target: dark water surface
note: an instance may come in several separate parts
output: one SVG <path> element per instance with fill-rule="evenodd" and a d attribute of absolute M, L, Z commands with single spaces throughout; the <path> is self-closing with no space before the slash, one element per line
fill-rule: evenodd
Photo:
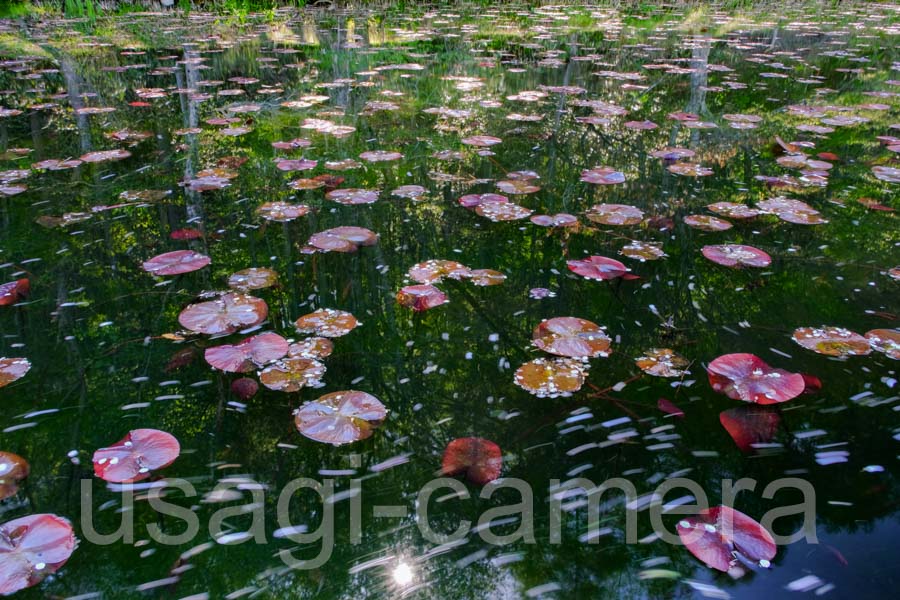
<path fill-rule="evenodd" d="M 709 12 L 627 14 L 598 9 L 487 9 L 379 14 L 276 14 L 270 18 L 134 16 L 89 23 L 51 21 L 0 29 L 0 105 L 9 110 L 0 121 L 0 241 L 3 282 L 29 278 L 30 296 L 0 309 L 3 356 L 28 358 L 33 368 L 1 391 L 0 449 L 26 457 L 32 472 L 17 494 L 2 502 L 0 521 L 50 512 L 70 519 L 82 543 L 59 572 L 19 597 L 87 598 L 640 597 L 891 597 L 899 582 L 897 362 L 882 352 L 839 358 L 811 352 L 790 339 L 796 327 L 840 326 L 858 333 L 898 327 L 898 221 L 898 150 L 876 136 L 900 136 L 897 7 L 870 5 L 737 15 Z M 229 387 L 241 375 L 212 370 L 202 350 L 244 338 L 179 335 L 178 314 L 203 291 L 226 290 L 229 275 L 250 266 L 277 270 L 278 285 L 251 292 L 268 304 L 268 319 L 253 332 L 272 331 L 299 341 L 293 321 L 320 307 L 349 311 L 363 324 L 335 342 L 321 386 L 288 393 L 266 389 L 243 401 Z M 782 476 L 800 477 L 813 485 L 818 542 L 782 546 L 770 566 L 735 580 L 702 564 L 686 549 L 655 538 L 646 509 L 658 484 L 676 475 L 693 479 L 719 505 L 725 479 L 756 478 L 757 489 L 739 494 L 735 507 L 754 518 L 803 500 L 795 489 L 762 498 L 762 488 Z M 488 438 L 503 448 L 503 476 L 525 480 L 533 490 L 535 543 L 488 544 L 475 532 L 445 547 L 426 540 L 415 523 L 417 493 L 438 472 L 447 442 L 469 436 Z M 165 430 L 180 440 L 181 456 L 143 484 L 167 477 L 189 480 L 196 496 L 169 488 L 167 500 L 196 510 L 203 528 L 197 536 L 172 547 L 150 540 L 148 523 L 179 534 L 185 522 L 153 511 L 139 489 L 133 510 L 134 539 L 99 546 L 85 539 L 81 508 L 92 513 L 95 529 L 110 534 L 123 517 L 119 488 L 93 476 L 91 454 L 139 427 Z M 728 353 L 753 353 L 774 367 L 816 376 L 823 388 L 772 408 L 779 425 L 756 447 L 741 451 L 720 423 L 720 412 L 745 404 L 711 389 L 704 365 Z M 583 389 L 566 397 L 536 397 L 513 383 L 518 366 L 545 355 L 529 343 L 542 318 L 578 316 L 607 327 L 612 353 L 592 360 Z M 291 541 L 275 518 L 280 490 L 297 477 L 334 480 L 334 548 L 330 560 L 314 570 L 289 570 L 278 552 L 312 559 L 323 543 Z M 372 393 L 390 413 L 369 439 L 337 447 L 299 435 L 291 411 L 325 393 L 353 389 Z M 447 259 L 505 274 L 502 284 L 482 287 L 451 279 L 436 283 L 450 303 L 416 314 L 395 300 L 411 266 L 427 259 Z M 496 223 L 457 203 L 463 194 L 500 193 L 495 183 L 526 169 L 539 175 L 536 192 L 506 197 L 538 214 L 578 216 L 578 228 L 546 228 L 525 219 Z M 691 228 L 683 220 L 716 202 L 755 203 L 778 196 L 801 200 L 822 214 L 815 226 L 763 214 L 717 233 Z M 519 493 L 504 488 L 485 500 L 470 482 L 468 500 L 437 491 L 430 504 L 431 526 L 444 534 L 494 508 L 519 502 Z M 626 509 L 618 492 L 603 495 L 599 523 L 589 523 L 584 490 L 558 488 L 576 476 L 597 483 L 623 476 L 637 487 L 638 543 L 625 543 Z M 381 237 L 354 253 L 306 253 L 313 233 L 346 225 L 369 228 Z M 204 253 L 212 263 L 192 273 L 157 278 L 141 268 L 154 255 L 184 248 Z M 701 247 L 729 243 L 755 246 L 772 256 L 769 267 L 728 268 L 704 258 Z M 692 362 L 687 373 L 671 378 L 643 376 L 633 360 L 652 348 L 671 348 Z M 638 278 L 592 281 L 570 272 L 566 262 L 590 255 L 620 259 Z M 602 202 L 635 206 L 644 213 L 640 225 L 612 226 L 587 220 L 585 210 Z M 650 153 L 666 147 L 690 148 L 709 176 L 678 175 Z M 300 492 L 290 507 L 291 523 L 317 529 L 324 511 L 318 496 Z M 52 171 L 34 164 L 117 148 L 129 151 L 127 158 Z M 274 201 L 303 202 L 313 211 L 290 222 L 266 221 L 256 208 Z M 373 204 L 343 205 L 324 197 L 333 186 L 381 191 Z M 232 178 L 224 189 L 199 191 L 184 184 L 221 164 Z M 631 240 L 659 243 L 666 256 L 646 263 L 619 254 Z M 624 184 L 597 185 L 581 181 L 581 171 L 604 165 L 624 174 Z M 564 498 L 560 544 L 551 544 L 550 495 Z M 288 182 L 325 173 L 345 179 L 317 189 L 293 190 Z M 214 512 L 240 506 L 227 517 L 218 543 L 206 528 Z M 275 160 L 301 157 L 319 161 L 312 170 L 282 171 Z M 401 152 L 397 161 L 368 162 L 359 155 L 372 149 Z M 803 519 L 797 512 L 774 523 L 782 535 L 799 530 Z M 416 201 L 390 194 L 402 184 L 426 188 Z M 374 517 L 374 506 L 405 506 L 406 517 Z M 301 126 L 310 118 L 356 129 L 318 131 Z M 502 139 L 488 149 L 460 142 L 473 134 Z M 515 531 L 520 519 L 496 516 L 495 534 Z M 359 540 L 348 525 L 355 505 L 362 512 Z M 273 149 L 273 141 L 310 140 L 295 150 Z M 231 535 L 251 529 L 251 516 L 258 514 L 257 540 Z M 683 418 L 658 409 L 660 397 L 678 405 Z M 690 490 L 675 489 L 663 501 L 689 502 Z M 202 233 L 194 240 L 171 239 L 183 227 Z M 348 159 L 360 164 L 344 171 L 325 163 Z M 716 128 L 669 117 L 681 111 Z M 646 119 L 659 127 L 639 130 L 624 123 Z M 531 298 L 531 288 L 548 288 L 550 297 Z M 231 117 L 239 122 L 219 126 L 207 120 Z M 678 515 L 663 518 L 673 532 Z M 93 495 L 83 501 L 81 479 Z"/>

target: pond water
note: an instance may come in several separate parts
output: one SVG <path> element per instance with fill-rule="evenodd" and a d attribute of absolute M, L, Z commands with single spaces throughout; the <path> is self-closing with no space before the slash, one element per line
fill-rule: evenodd
<path fill-rule="evenodd" d="M 664 10 L 630 14 L 601 8 L 466 8 L 383 13 L 275 13 L 266 17 L 135 15 L 89 22 L 52 20 L 0 26 L 0 258 L 5 286 L 0 315 L 2 356 L 28 359 L 32 368 L 4 363 L 0 449 L 27 459 L 31 475 L 15 489 L 4 480 L 1 522 L 47 512 L 70 520 L 80 542 L 64 566 L 40 581 L 58 559 L 2 552 L 23 532 L 2 531 L 0 579 L 23 598 L 698 597 L 889 597 L 900 582 L 897 461 L 898 243 L 900 16 L 895 5 L 800 7 L 775 14 Z M 739 493 L 733 507 L 754 519 L 808 499 L 795 484 L 765 499 L 766 485 L 787 476 L 808 482 L 817 541 L 780 545 L 768 568 L 748 564 L 739 578 L 707 566 L 684 547 L 663 540 L 648 515 L 662 502 L 669 532 L 687 517 L 670 509 L 695 501 L 698 492 L 682 487 L 654 497 L 659 484 L 676 476 L 692 479 L 716 507 L 728 480 L 754 478 L 757 488 Z M 497 464 L 456 477 L 465 492 L 440 487 L 428 503 L 429 527 L 445 535 L 470 520 L 471 531 L 448 544 L 424 533 L 416 519 L 423 487 L 441 474 L 443 454 L 452 439 L 490 439 L 502 454 L 502 476 L 526 483 L 534 513 L 521 514 L 521 491 L 504 487 L 479 499 Z M 134 505 L 91 455 L 140 428 L 169 432 L 181 453 L 137 464 Z M 366 392 L 382 403 L 320 427 L 294 410 L 322 395 L 347 390 Z M 173 536 L 186 530 L 184 519 L 153 509 L 146 497 L 165 485 L 166 501 L 195 511 L 201 530 L 171 544 L 151 538 L 149 524 Z M 347 333 L 346 322 L 298 331 L 294 321 L 323 307 L 349 312 L 361 323 Z M 322 481 L 324 497 L 300 489 L 285 512 L 277 503 L 287 485 L 301 477 Z M 607 491 L 593 517 L 588 506 L 612 477 L 631 481 L 638 499 Z M 250 267 L 272 269 L 231 283 L 264 303 L 226 295 L 232 274 Z M 771 526 L 780 535 L 801 531 L 805 517 L 796 508 Z M 134 523 L 134 537 L 100 544 L 89 528 L 110 535 L 122 521 Z M 328 530 L 334 546 L 327 561 L 294 565 L 323 553 L 323 541 L 296 534 Z M 554 316 L 587 319 L 561 333 L 534 329 Z M 533 537 L 492 544 L 483 533 L 513 534 L 532 524 Z M 207 350 L 266 332 L 280 334 L 238 349 Z M 495 447 L 460 442 L 463 462 Z M 313 330 L 333 340 L 290 349 Z M 637 515 L 636 540 L 627 540 L 627 519 Z M 652 349 L 671 349 L 686 361 L 667 359 Z M 109 455 L 131 461 L 128 448 Z"/>

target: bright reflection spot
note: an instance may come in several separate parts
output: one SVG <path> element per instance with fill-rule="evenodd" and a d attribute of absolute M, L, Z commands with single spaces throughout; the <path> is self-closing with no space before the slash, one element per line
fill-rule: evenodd
<path fill-rule="evenodd" d="M 406 586 L 412 582 L 414 575 L 412 569 L 408 564 L 401 562 L 394 568 L 392 575 L 395 583 L 401 586 Z"/>

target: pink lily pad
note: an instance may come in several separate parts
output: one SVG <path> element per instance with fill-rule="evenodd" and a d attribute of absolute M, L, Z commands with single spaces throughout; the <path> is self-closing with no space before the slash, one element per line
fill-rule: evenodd
<path fill-rule="evenodd" d="M 785 402 L 803 393 L 805 385 L 802 375 L 771 367 L 759 357 L 748 353 L 737 353 L 723 355 L 710 362 L 707 368 L 709 381 L 714 390 L 731 398 L 764 405 Z"/>
<path fill-rule="evenodd" d="M 281 336 L 272 332 L 266 332 L 243 340 L 237 344 L 232 345 L 228 344 L 207 348 L 204 355 L 206 360 L 213 368 L 228 372 L 247 372 L 284 357 L 288 353 L 289 343 Z"/>
<path fill-rule="evenodd" d="M 684 518 L 677 524 L 677 531 L 682 542 L 692 554 L 711 568 L 724 572 L 735 570 L 736 574 L 743 572 L 740 562 L 733 553 L 737 553 L 750 563 L 756 563 L 767 568 L 777 552 L 777 547 L 771 534 L 755 520 L 744 514 L 727 506 L 718 506 L 703 510 L 698 515 Z"/>
<path fill-rule="evenodd" d="M 137 429 L 130 431 L 127 435 L 114 445 L 96 450 L 92 458 L 95 475 L 106 481 L 116 483 L 124 483 L 140 481 L 149 477 L 151 471 L 161 469 L 173 463 L 180 453 L 179 441 L 169 433 L 154 429 Z"/>
<path fill-rule="evenodd" d="M 141 268 L 150 273 L 156 275 L 174 275 L 187 273 L 196 271 L 210 264 L 211 260 L 208 256 L 192 250 L 179 250 L 160 254 L 144 262 Z"/>
<path fill-rule="evenodd" d="M 306 403 L 294 412 L 295 425 L 301 434 L 313 440 L 337 446 L 369 438 L 387 416 L 387 410 L 377 398 L 365 392 L 349 390 L 329 393 L 311 402 Z"/>
<path fill-rule="evenodd" d="M 76 541 L 70 522 L 62 517 L 47 513 L 29 515 L 0 524 L 0 594 L 7 595 L 38 584 L 46 577 L 58 571 L 67 561 L 75 549 Z"/>
<path fill-rule="evenodd" d="M 212 335 L 232 333 L 240 329 L 256 325 L 264 321 L 268 314 L 268 307 L 264 300 L 249 295 L 229 292 L 222 294 L 217 298 L 190 305 L 180 312 L 178 319 L 180 324 L 191 331 Z"/>
<path fill-rule="evenodd" d="M 623 275 L 630 270 L 622 263 L 616 260 L 610 258 L 599 256 L 592 256 L 581 260 L 570 260 L 566 262 L 569 270 L 587 279 L 598 280 L 609 280 Z"/>
<path fill-rule="evenodd" d="M 561 356 L 575 358 L 594 358 L 599 356 L 606 357 L 611 344 L 611 340 L 600 326 L 588 320 L 574 317 L 556 317 L 542 321 L 532 332 L 532 344 L 539 349 L 549 353 Z"/>
<path fill-rule="evenodd" d="M 403 306 L 412 309 L 417 312 L 424 311 L 439 306 L 448 302 L 446 294 L 432 285 L 414 285 L 403 287 L 397 294 L 396 298 L 398 303 Z"/>
<path fill-rule="evenodd" d="M 735 267 L 749 266 L 756 267 L 765 267 L 771 265 L 771 258 L 768 254 L 761 250 L 751 246 L 732 244 L 726 244 L 722 245 L 709 245 L 702 248 L 702 255 L 711 261 L 724 266 Z"/>

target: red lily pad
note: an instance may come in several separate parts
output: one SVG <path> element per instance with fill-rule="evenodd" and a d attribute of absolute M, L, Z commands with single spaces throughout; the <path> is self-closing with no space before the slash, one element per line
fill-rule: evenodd
<path fill-rule="evenodd" d="M 432 285 L 414 285 L 403 287 L 397 294 L 396 299 L 399 304 L 418 312 L 424 311 L 439 306 L 448 302 L 446 294 Z"/>
<path fill-rule="evenodd" d="M 366 228 L 351 226 L 342 226 L 313 234 L 308 241 L 309 245 L 323 252 L 355 252 L 360 246 L 371 246 L 376 244 L 378 240 L 378 234 Z"/>
<path fill-rule="evenodd" d="M 542 321 L 532 332 L 532 344 L 543 351 L 560 356 L 583 359 L 608 356 L 611 340 L 600 326 L 588 320 L 574 317 L 556 317 Z"/>
<path fill-rule="evenodd" d="M 581 389 L 584 383 L 586 367 L 582 362 L 568 358 L 555 358 L 551 359 L 539 358 L 521 365 L 514 374 L 514 383 L 537 397 L 549 397 L 568 396 Z"/>
<path fill-rule="evenodd" d="M 448 476 L 464 475 L 469 481 L 479 485 L 484 485 L 500 477 L 502 469 L 502 453 L 500 447 L 495 443 L 486 439 L 473 437 L 453 439 L 445 448 L 442 459 L 441 476 Z"/>
<path fill-rule="evenodd" d="M 322 385 L 321 379 L 326 371 L 325 365 L 315 359 L 298 357 L 290 357 L 268 366 L 259 372 L 260 382 L 269 389 L 285 392 L 296 392 L 305 387 L 318 387 Z"/>
<path fill-rule="evenodd" d="M 149 477 L 151 471 L 161 469 L 173 463 L 180 453 L 179 441 L 169 433 L 154 429 L 137 429 L 131 431 L 122 439 L 114 445 L 96 450 L 92 458 L 95 475 L 106 481 L 114 483 L 126 483 L 140 481 Z"/>
<path fill-rule="evenodd" d="M 497 181 L 496 187 L 502 192 L 513 195 L 521 195 L 535 193 L 540 191 L 541 187 L 526 179 L 510 179 L 510 180 Z"/>
<path fill-rule="evenodd" d="M 771 367 L 760 358 L 750 353 L 736 353 L 723 355 L 710 362 L 707 368 L 710 385 L 716 392 L 723 393 L 731 398 L 764 405 L 785 402 L 803 393 L 805 385 L 802 375 Z"/>
<path fill-rule="evenodd" d="M 29 476 L 29 463 L 22 457 L 10 452 L 0 451 L 0 501 L 17 494 L 19 483 Z"/>
<path fill-rule="evenodd" d="M 594 206 L 585 213 L 588 219 L 594 222 L 607 225 L 614 225 L 618 226 L 639 224 L 643 219 L 644 213 L 636 207 L 628 205 L 616 204 L 600 204 Z"/>
<path fill-rule="evenodd" d="M 569 270 L 587 279 L 598 280 L 609 280 L 623 275 L 630 270 L 622 263 L 616 260 L 610 258 L 599 256 L 591 256 L 586 259 L 578 260 L 570 260 L 566 262 Z"/>
<path fill-rule="evenodd" d="M 732 228 L 733 226 L 730 222 L 716 217 L 705 215 L 689 215 L 683 218 L 685 224 L 693 228 L 705 231 L 724 231 Z"/>
<path fill-rule="evenodd" d="M 179 250 L 160 254 L 144 262 L 142 268 L 149 273 L 160 276 L 163 275 L 174 275 L 187 273 L 196 271 L 210 264 L 211 260 L 207 255 L 191 250 Z"/>
<path fill-rule="evenodd" d="M 763 211 L 777 216 L 781 219 L 791 223 L 808 225 L 823 224 L 828 222 L 819 212 L 804 202 L 794 199 L 778 197 L 759 202 L 756 206 Z"/>
<path fill-rule="evenodd" d="M 233 381 L 230 387 L 233 394 L 243 401 L 246 401 L 255 396 L 259 388 L 259 384 L 254 379 L 247 377 L 242 377 Z"/>
<path fill-rule="evenodd" d="M 768 254 L 761 250 L 751 246 L 732 244 L 726 244 L 722 245 L 709 245 L 702 248 L 702 255 L 711 261 L 724 266 L 735 267 L 749 266 L 756 267 L 765 267 L 771 265 L 771 258 Z"/>
<path fill-rule="evenodd" d="M 17 280 L 0 285 L 0 306 L 12 305 L 24 300 L 30 295 L 30 281 L 26 278 L 22 278 Z"/>
<path fill-rule="evenodd" d="M 310 333 L 315 335 L 329 338 L 340 337 L 347 334 L 361 324 L 351 313 L 335 309 L 323 308 L 302 316 L 295 321 L 295 326 L 300 333 Z"/>
<path fill-rule="evenodd" d="M 872 350 L 868 340 L 859 334 L 843 328 L 831 326 L 823 326 L 819 327 L 802 327 L 795 329 L 792 335 L 794 341 L 805 348 L 824 355 L 841 357 L 870 354 Z"/>
<path fill-rule="evenodd" d="M 773 407 L 744 405 L 732 408 L 721 412 L 719 418 L 721 424 L 732 438 L 741 451 L 747 453 L 754 451 L 756 445 L 771 443 L 777 432 L 781 419 L 779 414 Z"/>
<path fill-rule="evenodd" d="M 377 398 L 365 392 L 349 390 L 326 394 L 314 401 L 306 403 L 294 412 L 295 424 L 301 434 L 313 440 L 337 446 L 369 438 L 387 416 L 387 410 Z"/>
<path fill-rule="evenodd" d="M 868 331 L 864 337 L 869 341 L 870 346 L 875 350 L 884 353 L 890 358 L 896 360 L 900 360 L 900 331 L 889 329 L 876 329 Z"/>
<path fill-rule="evenodd" d="M 5 358 L 0 358 L 0 388 L 4 387 L 9 384 L 23 377 L 31 369 L 31 364 L 29 360 L 25 358 Z"/>
<path fill-rule="evenodd" d="M 237 344 L 232 345 L 228 344 L 207 348 L 204 355 L 206 360 L 213 368 L 228 372 L 248 372 L 285 356 L 288 352 L 289 344 L 282 336 L 272 332 L 267 332 L 243 340 Z"/>
<path fill-rule="evenodd" d="M 176 240 L 189 240 L 198 239 L 203 237 L 203 233 L 197 229 L 189 228 L 180 228 L 182 229 L 173 230 L 170 234 L 170 238 Z"/>
<path fill-rule="evenodd" d="M 278 274 L 274 270 L 262 267 L 252 267 L 235 272 L 229 277 L 227 283 L 230 288 L 243 292 L 258 289 L 264 289 L 272 286 L 277 282 Z"/>
<path fill-rule="evenodd" d="M 752 563 L 768 566 L 777 553 L 777 547 L 771 534 L 754 519 L 725 505 L 702 510 L 698 515 L 684 518 L 677 524 L 677 531 L 682 542 L 693 555 L 710 567 L 723 572 L 728 572 L 735 568 L 738 573 L 744 572 L 735 553 Z"/>
<path fill-rule="evenodd" d="M 661 411 L 669 415 L 681 418 L 683 418 L 685 414 L 679 407 L 669 400 L 665 398 L 659 398 L 657 404 L 657 408 Z"/>
<path fill-rule="evenodd" d="M 58 571 L 67 561 L 75 549 L 76 541 L 70 522 L 62 517 L 45 513 L 30 515 L 9 521 L 0 525 L 0 595 L 7 595 L 38 584 L 46 577 Z"/>
<path fill-rule="evenodd" d="M 212 300 L 197 303 L 190 305 L 180 312 L 178 319 L 180 324 L 191 331 L 212 335 L 232 333 L 240 329 L 256 325 L 264 321 L 268 314 L 268 307 L 264 300 L 249 295 L 229 292 L 223 294 Z"/>
<path fill-rule="evenodd" d="M 81 156 L 79 160 L 86 163 L 100 163 L 104 162 L 122 160 L 131 156 L 131 153 L 122 149 L 113 149 L 113 150 L 89 152 Z"/>

